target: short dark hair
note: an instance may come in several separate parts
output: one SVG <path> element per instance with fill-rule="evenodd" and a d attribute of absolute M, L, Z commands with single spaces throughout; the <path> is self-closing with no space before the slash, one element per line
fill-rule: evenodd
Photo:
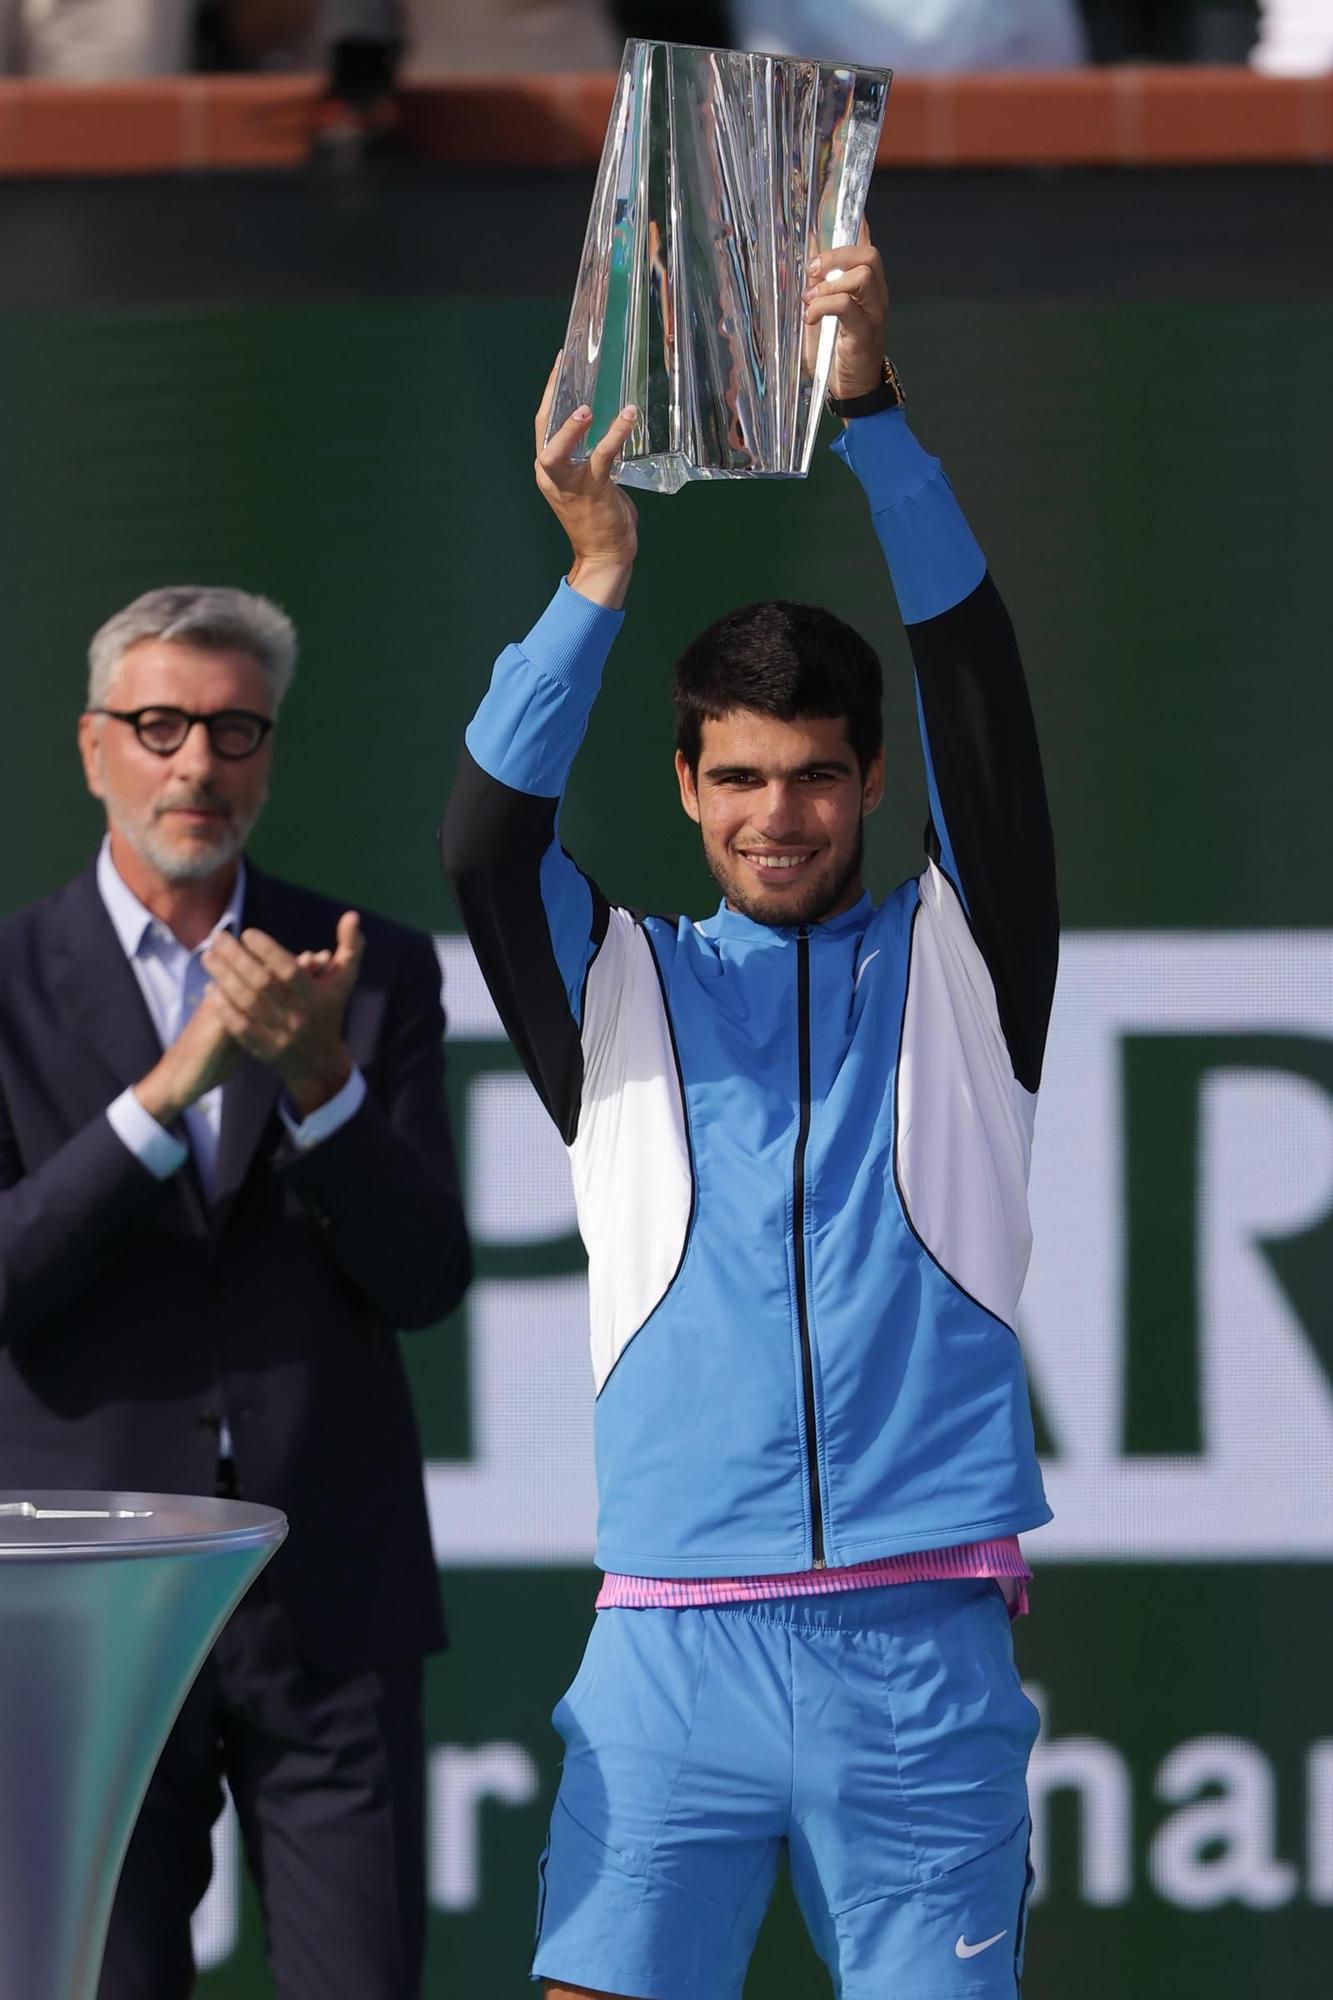
<path fill-rule="evenodd" d="M 882 745 L 882 677 L 879 659 L 871 646 L 845 622 L 820 607 L 782 601 L 765 601 L 734 610 L 711 625 L 692 642 L 675 664 L 673 689 L 677 747 L 692 771 L 697 770 L 705 719 L 719 720 L 736 709 L 755 711 L 782 721 L 837 717 L 845 719 L 849 741 L 863 774 Z"/>

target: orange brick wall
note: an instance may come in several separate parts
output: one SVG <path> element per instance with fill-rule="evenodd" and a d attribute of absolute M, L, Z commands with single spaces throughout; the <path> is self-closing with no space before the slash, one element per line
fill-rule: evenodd
<path fill-rule="evenodd" d="M 1333 77 L 1267 80 L 1239 68 L 1095 69 L 1061 74 L 906 78 L 894 84 L 880 155 L 882 165 L 931 166 L 1299 164 L 1333 160 Z M 156 173 L 296 165 L 304 158 L 318 79 L 313 77 L 192 77 L 121 85 L 69 86 L 0 78 L 0 175 Z M 479 79 L 416 79 L 405 89 L 407 131 L 424 156 L 459 165 L 583 166 L 597 161 L 610 106 L 610 77 L 573 74 Z"/>

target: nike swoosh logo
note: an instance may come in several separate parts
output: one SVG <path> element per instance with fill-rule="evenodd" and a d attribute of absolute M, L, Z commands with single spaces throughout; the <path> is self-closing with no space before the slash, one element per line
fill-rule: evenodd
<path fill-rule="evenodd" d="M 955 1946 L 955 1954 L 961 1960 L 971 1959 L 990 1948 L 1007 1935 L 1007 1931 L 1002 1931 L 989 1938 L 976 1944 L 968 1944 L 964 1935 L 960 1935 Z"/>

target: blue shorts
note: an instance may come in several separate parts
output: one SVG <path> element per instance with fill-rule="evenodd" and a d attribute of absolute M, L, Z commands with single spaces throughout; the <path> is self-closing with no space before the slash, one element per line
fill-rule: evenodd
<path fill-rule="evenodd" d="M 1018 1994 L 1029 1878 L 1026 1768 L 1038 1721 L 1014 1670 L 1007 1609 L 996 1583 L 948 1580 L 699 1609 L 609 1609 L 599 1614 L 577 1677 L 553 1718 L 567 1748 L 542 1869 L 534 1976 L 641 2000 L 738 2000 L 785 1843 L 802 1914 L 841 2000 L 953 2000 Z"/>

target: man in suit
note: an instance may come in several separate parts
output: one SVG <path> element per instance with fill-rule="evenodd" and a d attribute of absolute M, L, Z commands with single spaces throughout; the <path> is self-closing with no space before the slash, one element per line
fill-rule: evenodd
<path fill-rule="evenodd" d="M 210 1830 L 228 1780 L 262 1902 L 280 2000 L 414 2000 L 424 1932 L 422 1658 L 445 1643 L 416 1432 L 394 1330 L 431 1326 L 460 1300 L 471 1269 L 445 1106 L 439 971 L 429 939 L 260 873 L 243 850 L 267 794 L 274 722 L 294 665 L 295 633 L 280 610 L 235 590 L 150 591 L 96 634 L 79 741 L 88 788 L 104 804 L 109 832 L 94 863 L 64 888 L 0 924 L 0 1485 L 236 1494 L 286 1511 L 290 1538 L 222 1635 L 168 1742 L 131 1845 L 112 1921 L 101 2000 L 183 2000 L 194 1982 L 189 1919 L 210 1878 Z"/>

